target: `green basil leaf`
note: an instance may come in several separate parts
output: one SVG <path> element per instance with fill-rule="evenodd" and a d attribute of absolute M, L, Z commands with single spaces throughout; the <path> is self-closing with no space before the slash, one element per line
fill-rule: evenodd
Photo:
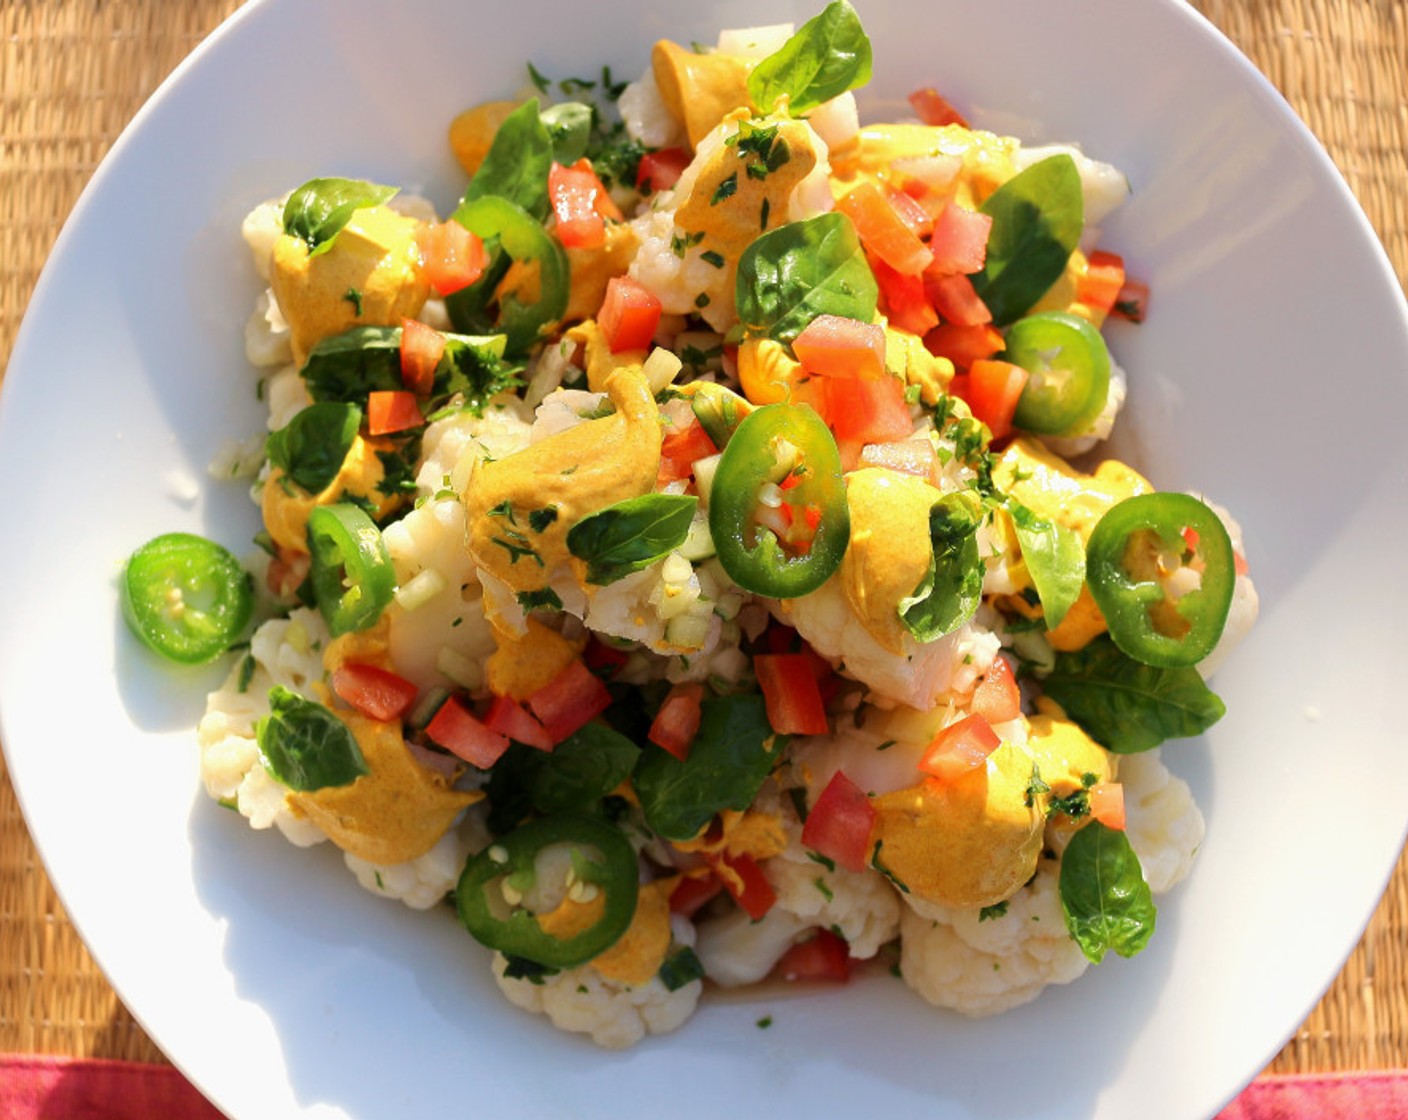
<path fill-rule="evenodd" d="M 750 100 L 764 113 L 771 112 L 779 97 L 788 97 L 791 115 L 800 115 L 845 92 L 863 85 L 870 80 L 872 65 L 872 48 L 854 8 L 844 0 L 836 0 L 805 24 L 775 53 L 761 60 L 749 74 L 747 84 Z"/>
<path fill-rule="evenodd" d="M 270 462 L 310 495 L 319 493 L 332 483 L 341 467 L 361 425 L 362 411 L 355 405 L 342 402 L 315 402 L 297 413 L 285 427 L 269 434 L 266 440 L 266 451 Z"/>
<path fill-rule="evenodd" d="M 592 136 L 593 110 L 591 106 L 580 102 L 565 102 L 545 108 L 540 115 L 550 140 L 554 161 L 565 166 L 570 166 L 585 156 Z"/>
<path fill-rule="evenodd" d="M 762 696 L 754 692 L 704 699 L 701 724 L 684 763 L 662 749 L 643 750 L 632 780 L 649 827 L 669 840 L 693 839 L 721 809 L 745 810 L 753 801 L 761 785 L 781 757 L 786 737 L 773 735 Z"/>
<path fill-rule="evenodd" d="M 1156 908 L 1137 856 L 1124 832 L 1111 829 L 1095 820 L 1082 827 L 1071 839 L 1063 855 L 1059 878 L 1059 891 L 1069 932 L 1090 962 L 1099 964 L 1109 949 L 1128 959 L 1144 949 L 1155 928 Z"/>
<path fill-rule="evenodd" d="M 652 493 L 620 502 L 582 518 L 569 531 L 566 539 L 569 551 L 588 565 L 587 581 L 599 585 L 608 584 L 652 565 L 685 542 L 698 502 L 697 496 Z"/>
<path fill-rule="evenodd" d="M 256 738 L 265 767 L 276 780 L 292 790 L 309 791 L 348 784 L 371 772 L 350 729 L 323 705 L 306 699 L 280 685 L 275 685 L 269 692 L 270 713 L 256 721 Z"/>
<path fill-rule="evenodd" d="M 531 98 L 508 116 L 499 128 L 490 147 L 464 194 L 461 205 L 492 195 L 510 201 L 540 222 L 546 218 L 549 209 L 548 177 L 553 159 L 553 141 L 539 111 L 539 101 Z"/>
<path fill-rule="evenodd" d="M 1084 204 L 1079 173 L 1072 157 L 1063 153 L 1040 160 L 1006 182 L 983 203 L 980 211 L 993 217 L 984 269 L 972 277 L 974 288 L 992 313 L 995 326 L 1005 326 L 1017 320 L 1035 305 L 1061 276 L 1084 228 Z"/>
<path fill-rule="evenodd" d="M 1136 753 L 1153 748 L 1168 739 L 1195 736 L 1207 730 L 1225 714 L 1224 702 L 1206 686 L 1195 667 L 1165 669 L 1146 665 L 1124 655 L 1107 636 L 1102 636 L 1076 652 L 1058 654 L 1053 670 L 1042 681 L 1043 690 L 1064 709 L 1069 717 L 1102 745 L 1115 753 Z"/>
<path fill-rule="evenodd" d="M 1064 526 L 1041 517 L 1014 500 L 1009 500 L 1007 506 L 1012 519 L 1020 548 L 1042 606 L 1045 626 L 1050 630 L 1058 626 L 1078 597 L 1085 580 L 1085 547 L 1080 536 Z"/>
<path fill-rule="evenodd" d="M 919 642 L 929 642 L 952 632 L 972 617 L 981 601 L 983 569 L 975 535 L 982 518 L 981 503 L 974 492 L 965 490 L 945 495 L 930 510 L 930 530 L 933 552 L 927 574 L 912 595 L 898 603 L 898 611 L 907 629 Z"/>
<path fill-rule="evenodd" d="M 474 335 L 504 334 L 507 354 L 523 355 L 566 311 L 570 290 L 570 267 L 564 249 L 525 208 L 504 197 L 466 198 L 451 217 L 483 239 L 492 252 L 484 274 L 473 284 L 450 295 L 445 302 L 451 321 L 459 332 Z M 530 304 L 519 300 L 515 294 L 500 292 L 500 286 L 514 261 L 537 269 L 538 298 Z"/>
<path fill-rule="evenodd" d="M 754 240 L 741 255 L 736 274 L 736 301 L 740 319 L 747 335 L 764 335 L 788 343 L 820 314 L 833 314 L 868 322 L 874 319 L 879 292 L 850 218 L 835 211 L 773 229 Z"/>
<path fill-rule="evenodd" d="M 609 794 L 630 776 L 641 754 L 641 749 L 628 738 L 602 723 L 594 722 L 584 726 L 556 746 L 551 753 L 533 752 L 542 760 L 530 782 L 529 793 L 532 806 L 543 815 L 589 810 L 597 801 Z"/>
<path fill-rule="evenodd" d="M 286 202 L 283 213 L 283 232 L 304 241 L 313 256 L 329 250 L 334 238 L 347 224 L 355 210 L 382 204 L 397 194 L 399 189 L 365 181 L 341 178 L 318 178 L 306 182 L 292 193 Z"/>

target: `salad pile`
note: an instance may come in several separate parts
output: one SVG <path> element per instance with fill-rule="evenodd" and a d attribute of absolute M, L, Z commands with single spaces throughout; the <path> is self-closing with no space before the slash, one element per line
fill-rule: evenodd
<path fill-rule="evenodd" d="M 1139 953 L 1155 929 L 1155 898 L 1187 874 L 1204 829 L 1187 787 L 1160 762 L 1161 742 L 1204 732 L 1224 711 L 1205 679 L 1256 616 L 1237 524 L 1203 496 L 1156 491 L 1133 467 L 1098 456 L 1127 392 L 1101 327 L 1143 318 L 1149 293 L 1099 241 L 1099 223 L 1130 191 L 1122 174 L 1068 146 L 1036 148 L 974 128 L 933 88 L 912 95 L 913 119 L 861 126 L 853 92 L 871 77 L 871 46 L 852 7 L 838 0 L 805 25 L 724 32 L 713 49 L 659 41 L 640 80 L 553 81 L 530 66 L 531 94 L 467 108 L 448 129 L 467 184 L 451 213 L 395 188 L 351 178 L 316 178 L 251 211 L 242 230 L 265 286 L 245 332 L 269 429 L 221 454 L 218 473 L 250 479 L 265 526 L 247 560 L 202 537 L 167 533 L 134 552 L 120 581 L 124 615 L 146 643 L 179 661 L 233 660 L 198 729 L 204 785 L 219 802 L 301 846 L 332 841 L 364 888 L 419 909 L 452 908 L 510 1001 L 614 1048 L 684 1023 L 706 988 L 765 980 L 843 982 L 870 960 L 942 1008 L 984 1015 L 1023 1003 L 1107 955 Z"/>

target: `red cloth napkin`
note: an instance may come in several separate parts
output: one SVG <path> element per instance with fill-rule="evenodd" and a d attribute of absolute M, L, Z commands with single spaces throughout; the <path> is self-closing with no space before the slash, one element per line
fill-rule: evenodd
<path fill-rule="evenodd" d="M 223 1120 L 222 1116 L 173 1066 L 31 1055 L 0 1055 L 0 1119 L 16 1120 Z M 1402 1120 L 1408 1116 L 1408 1070 L 1361 1073 L 1317 1075 L 1264 1075 L 1256 1080 L 1218 1116 L 1217 1120 Z"/>

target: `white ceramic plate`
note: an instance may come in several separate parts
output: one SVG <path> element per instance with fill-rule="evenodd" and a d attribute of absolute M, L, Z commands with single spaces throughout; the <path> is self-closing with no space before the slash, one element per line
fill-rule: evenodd
<path fill-rule="evenodd" d="M 1135 194 L 1105 237 L 1155 289 L 1148 323 L 1112 332 L 1132 385 L 1125 429 L 1160 486 L 1204 488 L 1241 517 L 1264 606 L 1260 625 L 1216 683 L 1231 710 L 1205 739 L 1171 745 L 1164 758 L 1192 783 L 1210 827 L 1194 876 L 1163 904 L 1152 948 L 1133 961 L 1114 960 L 1008 1016 L 973 1023 L 931 1009 L 887 977 L 822 996 L 713 1000 L 679 1033 L 612 1055 L 508 1007 L 492 988 L 484 955 L 450 920 L 390 906 L 358 888 L 332 849 L 301 851 L 219 809 L 200 793 L 192 728 L 219 670 L 176 672 L 138 650 L 118 619 L 112 579 L 129 550 L 156 533 L 184 527 L 244 549 L 257 515 L 239 488 L 211 483 L 204 469 L 223 437 L 260 430 L 240 333 L 256 285 L 236 230 L 250 205 L 319 173 L 419 185 L 446 208 L 460 185 L 443 134 L 455 110 L 519 87 L 528 58 L 550 75 L 641 72 L 654 38 L 711 39 L 718 28 L 809 17 L 812 8 L 783 0 L 683 5 L 617 0 L 608 9 L 556 0 L 490 3 L 269 0 L 247 7 L 182 66 L 115 148 L 65 229 L 31 305 L 0 398 L 0 474 L 12 491 L 0 564 L 0 702 L 8 763 L 36 841 L 68 910 L 121 996 L 169 1056 L 231 1116 L 396 1118 L 466 1112 L 531 1117 L 765 1114 L 1194 1118 L 1210 1115 L 1276 1052 L 1350 952 L 1393 866 L 1408 815 L 1408 770 L 1386 716 L 1406 664 L 1397 630 L 1408 609 L 1400 561 L 1408 541 L 1408 330 L 1402 296 L 1376 240 L 1329 161 L 1272 88 L 1190 9 L 1172 0 L 867 0 L 859 4 L 879 62 L 866 104 L 873 118 L 898 110 L 911 87 L 936 83 L 980 123 L 1036 140 L 1073 139 L 1128 172 Z"/>

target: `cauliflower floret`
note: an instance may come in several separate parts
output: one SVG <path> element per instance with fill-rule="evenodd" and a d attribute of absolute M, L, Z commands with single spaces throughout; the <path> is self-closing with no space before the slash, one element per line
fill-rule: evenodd
<path fill-rule="evenodd" d="M 251 640 L 250 655 L 254 661 L 253 675 L 242 681 L 243 662 L 237 663 L 226 682 L 208 697 L 206 711 L 197 727 L 203 783 L 211 797 L 234 805 L 256 830 L 276 827 L 294 844 L 307 847 L 327 838 L 314 822 L 294 814 L 286 804 L 286 789 L 269 774 L 262 762 L 255 733 L 256 720 L 268 713 L 267 693 L 276 684 L 310 697 L 313 684 L 322 678 L 321 650 L 330 638 L 318 612 L 300 607 L 284 619 L 273 619 L 258 627 Z"/>
<path fill-rule="evenodd" d="M 1212 676 L 1251 629 L 1259 614 L 1259 596 L 1249 575 L 1243 571 L 1236 576 L 1231 604 L 1223 632 L 1216 646 L 1196 667 L 1205 679 Z M 1206 495 L 1199 493 L 1194 495 L 1211 508 L 1222 521 L 1227 530 L 1234 553 L 1245 560 L 1246 552 L 1242 528 L 1227 509 L 1209 499 Z"/>
<path fill-rule="evenodd" d="M 1073 159 L 1080 177 L 1084 202 L 1084 216 L 1087 230 L 1095 228 L 1130 196 L 1131 188 L 1125 175 L 1112 165 L 1086 156 L 1078 147 L 1068 144 L 1052 144 L 1020 148 L 1014 154 L 1014 164 L 1019 171 L 1054 155 L 1067 154 Z"/>
<path fill-rule="evenodd" d="M 417 490 L 423 495 L 433 495 L 449 486 L 457 492 L 462 491 L 475 462 L 487 456 L 501 459 L 527 445 L 531 414 L 521 401 L 506 393 L 494 399 L 481 416 L 466 412 L 456 412 L 427 426 L 422 443 L 422 462 L 417 474 Z"/>
<path fill-rule="evenodd" d="M 922 644 L 907 636 L 903 653 L 888 652 L 872 637 L 850 607 L 836 580 L 829 581 L 808 595 L 774 604 L 773 611 L 781 622 L 794 627 L 818 653 L 839 664 L 841 672 L 863 683 L 880 696 L 924 711 L 943 703 L 952 695 L 970 692 L 979 677 L 986 671 L 1001 646 L 997 635 L 971 621 L 944 637 Z"/>
<path fill-rule="evenodd" d="M 255 367 L 271 367 L 292 362 L 292 353 L 288 326 L 270 290 L 266 289 L 257 298 L 255 308 L 247 320 L 244 333 L 246 358 Z"/>
<path fill-rule="evenodd" d="M 1127 393 L 1127 378 L 1124 370 L 1111 359 L 1108 391 L 1104 408 L 1085 431 L 1077 435 L 1066 437 L 1045 437 L 1044 442 L 1049 449 L 1064 458 L 1069 460 L 1089 452 L 1100 442 L 1109 437 L 1118 414 L 1125 401 Z"/>
<path fill-rule="evenodd" d="M 476 578 L 474 561 L 464 546 L 465 522 L 463 505 L 454 499 L 427 502 L 386 528 L 383 538 L 396 570 L 399 591 L 387 613 L 389 620 L 389 649 L 399 674 L 423 688 L 451 683 L 473 690 L 484 685 L 484 661 L 495 651 L 496 643 L 482 606 L 482 591 Z"/>
<path fill-rule="evenodd" d="M 557 1029 L 586 1034 L 598 1045 L 608 1049 L 625 1049 L 637 1043 L 647 1034 L 666 1034 L 678 1028 L 693 1014 L 702 990 L 702 981 L 694 980 L 670 992 L 657 975 L 642 986 L 631 986 L 605 979 L 589 963 L 535 980 L 509 978 L 505 974 L 509 962 L 502 953 L 494 953 L 491 971 L 501 991 L 514 1005 L 536 1014 L 545 1014 Z M 673 942 L 679 946 L 694 946 L 695 932 L 689 922 L 677 916 L 670 919 Z"/>
<path fill-rule="evenodd" d="M 1205 833 L 1204 818 L 1194 801 L 1188 784 L 1171 774 L 1162 763 L 1159 749 L 1120 757 L 1118 777 L 1126 792 L 1127 836 L 1139 859 L 1151 891 L 1156 894 L 1168 891 L 1188 874 Z"/>
<path fill-rule="evenodd" d="M 979 910 L 950 910 L 934 903 L 911 903 L 904 907 L 900 922 L 901 944 L 900 973 L 908 985 L 930 1003 L 976 1017 L 994 1014 L 1033 1000 L 1048 984 L 1072 982 L 1086 970 L 1089 962 L 1068 934 L 1058 888 L 1060 865 L 1050 860 L 1042 862 L 1032 882 L 1014 894 L 999 914 L 996 907 Z"/>
<path fill-rule="evenodd" d="M 756 922 L 742 909 L 734 909 L 699 923 L 697 954 L 709 978 L 723 988 L 738 987 L 758 982 L 767 976 L 800 935 L 812 927 L 807 920 L 779 906 L 774 906 Z"/>
<path fill-rule="evenodd" d="M 428 909 L 441 902 L 456 885 L 467 858 L 490 842 L 481 815 L 471 810 L 461 825 L 450 830 L 424 855 L 396 865 L 378 865 L 344 852 L 344 860 L 362 887 L 373 893 L 399 900 L 409 907 L 420 910 Z"/>

